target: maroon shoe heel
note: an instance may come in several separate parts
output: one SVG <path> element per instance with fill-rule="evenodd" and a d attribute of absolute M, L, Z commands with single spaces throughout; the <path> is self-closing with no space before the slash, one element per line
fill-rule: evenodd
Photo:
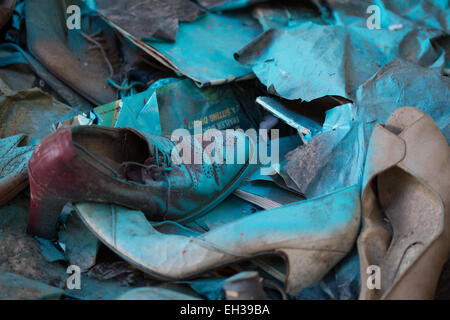
<path fill-rule="evenodd" d="M 38 236 L 44 238 L 52 240 L 56 239 L 57 235 L 57 223 L 62 210 L 65 205 L 69 200 L 57 196 L 46 191 L 34 181 L 30 175 L 30 191 L 31 195 L 30 210 L 27 231 L 30 235 Z"/>

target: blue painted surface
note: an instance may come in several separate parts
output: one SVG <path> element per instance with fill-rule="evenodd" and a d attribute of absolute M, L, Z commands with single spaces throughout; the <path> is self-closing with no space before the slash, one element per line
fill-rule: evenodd
<path fill-rule="evenodd" d="M 180 23 L 175 43 L 151 41 L 145 42 L 155 48 L 168 58 L 179 69 L 181 73 L 195 80 L 199 85 L 204 86 L 232 81 L 238 78 L 252 76 L 251 68 L 239 64 L 234 58 L 233 54 L 260 34 L 262 30 L 258 22 L 248 13 L 239 12 L 239 13 L 221 15 L 212 13 L 205 14 L 192 23 Z"/>
<path fill-rule="evenodd" d="M 180 80 L 176 78 L 168 78 L 166 79 L 162 79 L 152 84 L 145 92 L 138 97 L 135 95 L 122 99 L 122 103 L 115 127 L 131 127 L 143 132 L 157 134 L 161 134 L 162 132 L 159 114 L 159 110 L 155 90 L 163 86 Z"/>
<path fill-rule="evenodd" d="M 200 89 L 189 79 L 180 80 L 168 78 L 159 81 L 142 93 L 125 98 L 111 107 L 119 111 L 114 127 L 121 127 L 129 126 L 146 133 L 162 134 L 170 136 L 175 129 L 185 129 L 194 134 L 194 121 L 201 121 L 203 132 L 211 128 L 222 130 L 234 128 L 240 128 L 245 130 L 251 127 L 251 121 L 243 111 L 239 102 L 232 89 L 226 85 Z"/>
<path fill-rule="evenodd" d="M 352 26 L 346 27 L 338 25 L 331 25 L 325 26 L 307 22 L 298 26 L 266 31 L 266 41 L 262 44 L 255 44 L 248 49 L 239 58 L 243 65 L 251 67 L 260 81 L 268 87 L 272 86 L 279 95 L 288 99 L 300 99 L 308 101 L 328 95 L 337 95 L 351 99 L 355 98 L 357 88 L 389 62 L 398 57 L 402 57 L 425 66 L 436 66 L 435 62 L 439 61 L 443 65 L 443 51 L 430 45 L 430 40 L 443 33 L 437 30 L 415 29 L 404 28 L 396 31 L 391 31 L 386 29 L 376 30 Z"/>
<path fill-rule="evenodd" d="M 356 103 L 358 111 L 358 116 L 366 125 L 367 137 L 376 123 L 385 123 L 391 114 L 397 109 L 404 106 L 412 106 L 421 110 L 430 115 L 444 133 L 448 141 L 450 141 L 449 132 L 445 130 L 450 125 L 450 81 L 449 77 L 443 76 L 438 72 L 401 59 L 396 59 L 387 65 L 362 86 L 357 91 Z"/>

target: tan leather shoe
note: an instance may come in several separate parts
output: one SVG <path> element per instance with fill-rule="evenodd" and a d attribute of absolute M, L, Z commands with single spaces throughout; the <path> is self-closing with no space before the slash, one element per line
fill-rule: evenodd
<path fill-rule="evenodd" d="M 358 240 L 358 246 L 361 264 L 362 288 L 360 299 L 433 299 L 441 270 L 450 253 L 450 148 L 444 136 L 430 116 L 415 108 L 405 107 L 397 110 L 392 114 L 385 126 L 376 125 L 370 142 L 364 175 L 362 202 L 364 221 L 364 228 Z M 381 285 L 380 289 L 369 289 L 366 282 L 371 280 L 366 268 L 373 265 L 380 267 Z"/>

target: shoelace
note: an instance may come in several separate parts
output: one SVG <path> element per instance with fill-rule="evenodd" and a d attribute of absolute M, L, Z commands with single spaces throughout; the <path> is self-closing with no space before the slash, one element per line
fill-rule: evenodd
<path fill-rule="evenodd" d="M 147 159 L 144 164 L 136 162 L 126 162 L 121 165 L 127 167 L 131 165 L 139 167 L 144 170 L 155 181 L 158 177 L 155 176 L 155 173 L 163 176 L 167 184 L 166 201 L 166 208 L 164 214 L 164 220 L 168 213 L 171 189 L 170 179 L 166 174 L 174 169 L 171 165 L 171 157 L 167 153 L 163 151 L 155 145 L 153 145 L 151 150 L 152 156 Z M 147 177 L 142 176 L 143 181 L 147 180 Z"/>
<path fill-rule="evenodd" d="M 137 86 L 146 87 L 149 85 L 148 84 L 138 81 L 130 81 L 129 79 L 125 79 L 120 86 L 118 83 L 117 83 L 111 78 L 107 78 L 107 83 L 113 87 L 117 90 L 117 99 L 121 99 L 125 97 L 131 96 L 137 93 L 136 89 L 134 88 Z"/>
<path fill-rule="evenodd" d="M 105 50 L 101 44 L 100 41 L 102 41 L 103 31 L 101 30 L 91 35 L 88 35 L 81 31 L 81 35 L 89 42 L 95 46 L 94 48 L 99 49 L 108 67 L 111 79 L 114 75 L 114 69 L 107 55 Z"/>

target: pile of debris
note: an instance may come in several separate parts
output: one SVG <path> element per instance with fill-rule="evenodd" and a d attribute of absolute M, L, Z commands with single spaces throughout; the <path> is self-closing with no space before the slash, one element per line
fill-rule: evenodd
<path fill-rule="evenodd" d="M 225 0 L 0 0 L 0 299 L 230 299 L 450 299 L 449 255 L 450 251 L 450 34 L 450 9 L 447 1 L 393 1 L 307 0 L 303 1 Z"/>

